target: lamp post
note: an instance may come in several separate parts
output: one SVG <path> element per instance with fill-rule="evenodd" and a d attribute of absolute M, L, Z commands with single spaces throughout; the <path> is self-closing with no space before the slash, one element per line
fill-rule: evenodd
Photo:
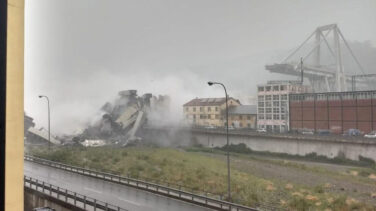
<path fill-rule="evenodd" d="M 228 97 L 226 89 L 224 85 L 224 84 L 217 82 L 213 82 L 209 81 L 208 84 L 210 86 L 214 85 L 215 84 L 221 85 L 224 89 L 225 93 L 226 107 L 226 129 L 227 147 L 227 159 L 228 177 L 228 201 L 232 202 L 231 201 L 231 194 L 230 177 L 230 165 L 229 148 L 229 136 L 228 129 L 229 131 L 228 118 Z"/>
<path fill-rule="evenodd" d="M 48 149 L 50 150 L 51 141 L 50 138 L 50 111 L 49 98 L 47 96 L 43 95 L 39 95 L 39 98 L 43 98 L 43 97 L 47 99 L 48 111 Z"/>

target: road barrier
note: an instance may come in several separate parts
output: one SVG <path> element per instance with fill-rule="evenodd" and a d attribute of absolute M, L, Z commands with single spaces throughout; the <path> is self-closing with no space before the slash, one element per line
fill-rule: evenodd
<path fill-rule="evenodd" d="M 109 204 L 105 202 L 74 192 L 68 190 L 55 185 L 49 184 L 39 180 L 26 176 L 24 176 L 24 187 L 36 191 L 61 202 L 70 204 L 74 206 L 75 208 L 84 210 L 109 211 L 127 211 L 129 210 L 113 205 Z"/>
<path fill-rule="evenodd" d="M 255 211 L 259 209 L 244 206 L 221 200 L 215 199 L 205 196 L 195 194 L 169 187 L 168 187 L 153 183 L 127 177 L 105 173 L 83 168 L 64 164 L 30 156 L 24 156 L 24 160 L 28 161 L 71 172 L 86 176 L 92 177 L 98 179 L 127 186 L 161 195 L 205 207 L 218 210 L 245 211 Z"/>

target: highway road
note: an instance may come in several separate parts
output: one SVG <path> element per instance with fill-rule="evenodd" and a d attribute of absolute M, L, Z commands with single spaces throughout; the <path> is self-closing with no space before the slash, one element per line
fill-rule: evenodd
<path fill-rule="evenodd" d="M 81 194 L 104 201 L 110 204 L 118 206 L 131 211 L 147 211 L 151 210 L 162 211 L 172 211 L 211 210 L 207 208 L 202 207 L 192 204 L 158 195 L 126 186 L 113 183 L 90 177 L 85 176 L 70 172 L 42 165 L 25 160 L 24 163 L 24 173 L 25 175 L 69 190 Z"/>

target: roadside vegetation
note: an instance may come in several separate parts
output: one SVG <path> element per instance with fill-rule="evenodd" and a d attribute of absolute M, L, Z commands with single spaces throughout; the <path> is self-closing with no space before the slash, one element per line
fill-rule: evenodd
<path fill-rule="evenodd" d="M 211 197 L 226 199 L 227 183 L 227 168 L 222 149 L 208 149 L 200 148 L 178 149 L 151 147 L 140 147 L 118 148 L 105 147 L 89 148 L 78 147 L 76 148 L 56 148 L 50 151 L 45 148 L 34 148 L 29 150 L 29 154 L 54 161 L 87 168 L 150 181 L 201 194 L 206 194 Z M 376 210 L 373 203 L 360 201 L 345 194 L 330 191 L 331 184 L 323 184 L 312 186 L 297 184 L 281 179 L 268 178 L 257 175 L 246 169 L 242 162 L 237 165 L 232 165 L 231 172 L 231 186 L 233 202 L 253 207 L 262 207 L 266 209 L 307 210 Z M 362 177 L 367 178 L 375 173 L 372 168 L 362 169 L 355 168 L 351 171 L 356 171 L 359 175 L 348 175 L 352 177 Z M 248 155 L 251 151 L 240 147 L 240 154 L 235 154 L 237 161 L 249 161 Z M 273 164 L 293 168 L 305 168 L 303 164 L 295 164 L 272 160 Z M 318 168 L 319 173 L 324 170 Z"/>

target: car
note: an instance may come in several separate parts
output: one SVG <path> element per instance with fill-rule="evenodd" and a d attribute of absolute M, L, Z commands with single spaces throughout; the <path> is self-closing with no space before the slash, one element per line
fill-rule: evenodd
<path fill-rule="evenodd" d="M 204 127 L 207 129 L 216 129 L 216 127 L 211 125 L 207 126 Z"/>
<path fill-rule="evenodd" d="M 265 128 L 260 128 L 256 130 L 258 131 L 256 132 L 262 133 L 266 133 L 267 132 Z"/>
<path fill-rule="evenodd" d="M 229 130 L 233 130 L 236 129 L 232 126 L 229 126 L 228 128 Z"/>
<path fill-rule="evenodd" d="M 353 129 L 349 129 L 342 135 L 347 136 L 361 136 L 362 134 L 362 132 L 360 130 L 352 128 Z"/>
<path fill-rule="evenodd" d="M 306 135 L 313 135 L 314 134 L 313 130 L 305 129 L 304 128 L 301 132 L 301 134 Z"/>
<path fill-rule="evenodd" d="M 376 138 L 376 131 L 373 131 L 369 133 L 364 135 L 365 138 Z"/>
<path fill-rule="evenodd" d="M 330 135 L 331 134 L 330 130 L 318 130 L 317 134 L 320 135 Z"/>
<path fill-rule="evenodd" d="M 302 131 L 302 134 L 305 135 L 312 135 L 315 133 L 312 131 Z"/>

